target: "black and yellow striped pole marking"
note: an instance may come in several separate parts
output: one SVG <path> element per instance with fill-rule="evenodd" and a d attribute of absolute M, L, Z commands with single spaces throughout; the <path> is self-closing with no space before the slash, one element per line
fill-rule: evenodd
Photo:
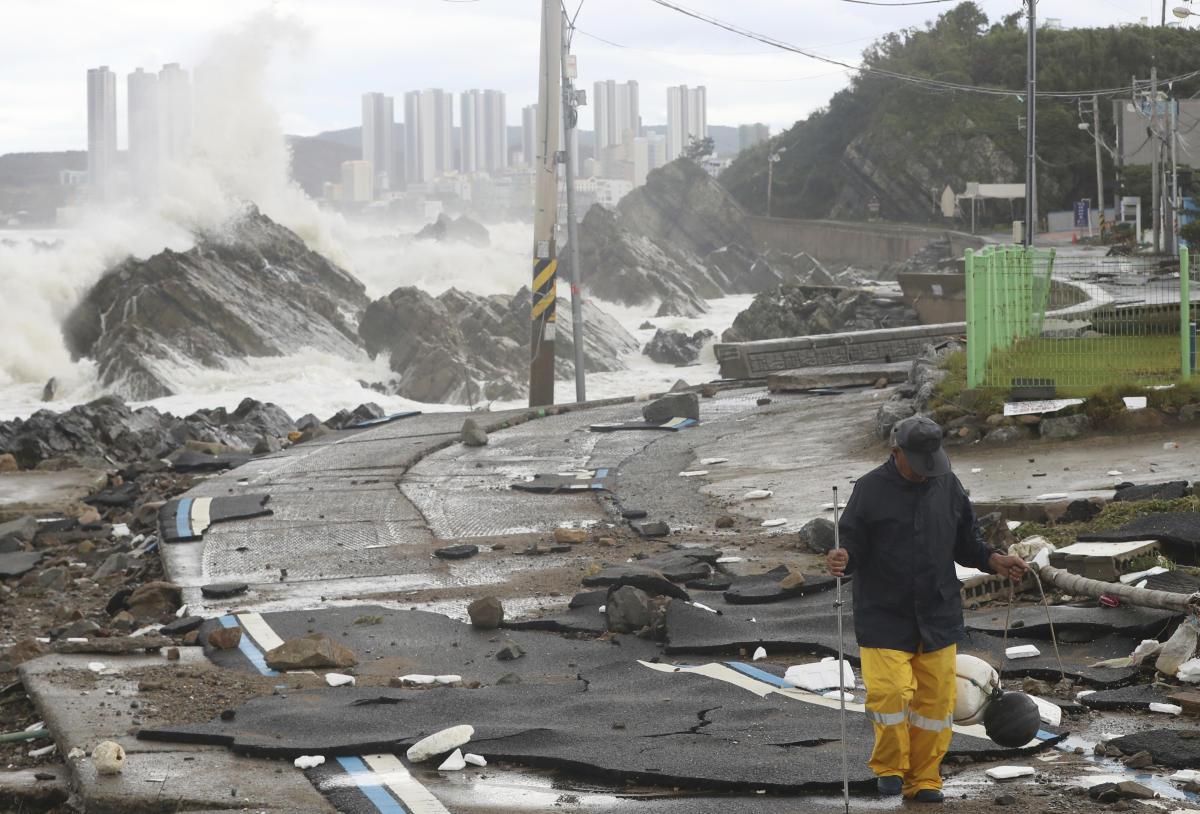
<path fill-rule="evenodd" d="M 534 259 L 531 313 L 532 323 L 531 337 L 530 406 L 554 404 L 554 370 L 556 315 L 556 282 L 557 260 L 554 254 L 554 241 L 549 241 L 538 254 L 548 254 Z"/>

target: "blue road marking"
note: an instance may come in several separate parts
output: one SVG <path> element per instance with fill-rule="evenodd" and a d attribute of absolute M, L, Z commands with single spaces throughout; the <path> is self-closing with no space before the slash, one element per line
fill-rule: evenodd
<path fill-rule="evenodd" d="M 374 773 L 358 757 L 337 757 L 337 761 L 356 783 L 361 791 L 365 795 L 381 814 L 409 814 L 384 788 L 374 781 Z"/>
<path fill-rule="evenodd" d="M 595 478 L 603 478 L 607 476 L 609 470 L 607 468 L 603 469 L 599 469 L 595 471 Z"/>
<path fill-rule="evenodd" d="M 280 674 L 267 666 L 264 655 L 260 649 L 251 641 L 249 636 L 243 628 L 243 634 L 239 641 L 239 649 L 243 654 L 262 675 L 272 676 Z M 224 615 L 219 620 L 223 627 L 230 628 L 240 626 L 234 615 Z"/>
<path fill-rule="evenodd" d="M 757 679 L 778 687 L 785 688 L 796 688 L 794 685 L 775 675 L 748 664 L 737 662 L 725 662 L 726 665 L 746 675 Z"/>
<path fill-rule="evenodd" d="M 193 498 L 182 498 L 179 502 L 176 513 L 176 533 L 179 538 L 184 539 L 193 536 L 191 532 L 190 512 L 193 502 Z"/>

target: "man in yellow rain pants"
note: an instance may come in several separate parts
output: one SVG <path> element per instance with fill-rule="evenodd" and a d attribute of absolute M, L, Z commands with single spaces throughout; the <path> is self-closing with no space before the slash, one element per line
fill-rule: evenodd
<path fill-rule="evenodd" d="M 954 562 L 1018 580 L 1028 568 L 1023 560 L 987 546 L 980 537 L 976 515 L 941 445 L 942 429 L 929 418 L 913 417 L 898 423 L 893 431 L 890 459 L 858 480 L 838 525 L 841 547 L 828 553 L 827 566 L 834 576 L 852 575 L 855 634 L 860 648 L 863 679 L 867 689 L 866 709 L 875 729 L 875 746 L 868 765 L 877 776 L 877 792 L 882 795 L 900 794 L 919 802 L 943 802 L 940 766 L 951 740 L 956 684 L 956 645 L 964 634 L 960 586 Z"/>

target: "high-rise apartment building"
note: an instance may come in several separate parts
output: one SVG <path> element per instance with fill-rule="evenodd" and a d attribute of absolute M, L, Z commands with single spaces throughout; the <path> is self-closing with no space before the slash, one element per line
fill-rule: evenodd
<path fill-rule="evenodd" d="M 460 169 L 464 172 L 488 171 L 493 174 L 508 167 L 507 124 L 505 94 L 497 90 L 471 90 L 460 93 Z"/>
<path fill-rule="evenodd" d="M 158 74 L 159 131 L 163 159 L 178 163 L 187 161 L 191 145 L 192 129 L 192 89 L 188 72 L 182 69 L 178 63 L 167 63 Z"/>
<path fill-rule="evenodd" d="M 452 138 L 453 122 L 452 94 L 436 89 L 421 90 L 405 93 L 405 169 L 406 183 L 431 183 L 441 174 L 453 169 L 454 161 Z"/>
<path fill-rule="evenodd" d="M 641 122 L 638 83 L 632 80 L 625 83 L 618 83 L 614 80 L 594 82 L 592 105 L 593 111 L 596 153 L 598 157 L 608 147 L 622 145 L 627 141 L 641 136 Z"/>
<path fill-rule="evenodd" d="M 770 130 L 768 125 L 761 123 L 739 125 L 738 129 L 739 143 L 739 150 L 744 150 L 770 139 Z"/>
<path fill-rule="evenodd" d="M 160 114 L 158 76 L 138 68 L 127 77 L 128 163 L 133 190 L 140 196 L 151 196 L 157 191 L 161 150 L 160 135 Z"/>
<path fill-rule="evenodd" d="M 116 74 L 106 66 L 87 70 L 88 140 L 88 180 L 94 194 L 101 199 L 109 197 L 112 191 L 112 176 L 116 153 Z"/>
<path fill-rule="evenodd" d="M 345 203 L 368 203 L 374 199 L 373 179 L 376 173 L 373 164 L 368 160 L 352 161 L 341 162 L 341 200 Z"/>
<path fill-rule="evenodd" d="M 707 137 L 706 102 L 706 89 L 703 85 L 692 89 L 682 85 L 668 88 L 668 110 L 667 147 L 669 160 L 674 160 L 683 154 L 693 139 L 703 139 Z"/>
<path fill-rule="evenodd" d="M 372 190 L 382 196 L 389 190 L 399 185 L 395 170 L 393 133 L 394 115 L 394 101 L 392 97 L 379 93 L 363 93 L 362 98 L 362 125 L 361 130 L 362 160 L 370 163 L 373 177 Z"/>
<path fill-rule="evenodd" d="M 537 103 L 522 108 L 522 144 L 523 158 L 526 166 L 533 167 L 537 164 L 537 158 L 540 152 L 539 145 L 538 123 L 539 123 Z M 579 149 L 579 127 L 570 129 L 570 148 L 576 157 L 576 172 L 578 178 L 584 174 L 583 162 Z M 560 149 L 567 149 L 567 145 L 563 130 L 564 124 L 561 120 L 557 123 L 558 143 Z"/>

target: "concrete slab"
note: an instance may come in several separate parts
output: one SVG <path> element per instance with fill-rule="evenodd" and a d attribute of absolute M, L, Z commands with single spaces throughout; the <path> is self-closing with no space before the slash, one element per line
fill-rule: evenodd
<path fill-rule="evenodd" d="M 1198 563 L 1197 550 L 1200 545 L 1200 513 L 1190 512 L 1172 512 L 1140 517 L 1120 527 L 1101 531 L 1080 534 L 1077 539 L 1081 542 L 1123 542 L 1137 540 L 1156 539 L 1161 542 L 1165 553 L 1180 564 L 1194 564 Z"/>
<path fill-rule="evenodd" d="M 1089 641 L 1077 643 L 1060 643 L 1058 650 L 1067 677 L 1095 688 L 1113 688 L 1128 684 L 1135 680 L 1140 670 L 1136 667 L 1096 667 L 1095 663 L 1112 659 L 1128 657 L 1140 642 L 1141 638 L 1116 635 L 1111 635 Z M 1019 659 L 1004 659 L 1002 678 L 1018 678 L 1029 676 L 1054 683 L 1063 678 L 1055 651 L 1044 639 L 1017 638 L 1010 635 L 1007 640 L 1007 647 L 1035 646 L 1041 655 Z M 959 652 L 977 656 L 994 665 L 999 665 L 1002 654 L 1003 640 L 999 637 L 974 632 L 959 646 Z"/>
<path fill-rule="evenodd" d="M 26 515 L 41 517 L 65 515 L 76 516 L 87 508 L 82 499 L 103 488 L 107 482 L 107 472 L 80 468 L 58 471 L 26 470 L 0 474 L 0 522 L 16 519 Z"/>
<path fill-rule="evenodd" d="M 335 811 L 299 772 L 289 770 L 279 774 L 278 762 L 240 758 L 222 750 L 153 743 L 130 737 L 128 701 L 118 706 L 113 700 L 137 695 L 136 683 L 121 674 L 136 667 L 174 665 L 182 671 L 203 658 L 196 648 L 182 648 L 179 662 L 169 662 L 162 656 L 107 656 L 104 664 L 116 669 L 116 675 L 95 676 L 93 690 L 83 691 L 69 682 L 55 681 L 54 672 L 73 668 L 88 674 L 87 665 L 95 656 L 55 654 L 23 663 L 18 669 L 27 691 L 39 709 L 62 755 L 75 746 L 89 750 L 102 740 L 114 740 L 126 750 L 127 760 L 119 775 L 98 776 L 90 760 L 68 760 L 65 765 L 70 786 L 89 811 L 135 811 L 153 814 L 182 811 L 245 809 L 293 814 Z"/>
<path fill-rule="evenodd" d="M 733 605 L 756 605 L 779 601 L 790 597 L 832 590 L 836 585 L 836 579 L 825 574 L 802 574 L 804 580 L 802 584 L 786 589 L 780 586 L 780 582 L 792 573 L 790 568 L 782 565 L 763 573 L 736 577 L 732 579 L 730 587 L 722 593 L 725 601 Z"/>
<path fill-rule="evenodd" d="M 890 383 L 904 382 L 913 366 L 911 362 L 880 363 L 876 364 L 842 365 L 819 367 L 800 368 L 772 373 L 767 376 L 767 389 L 772 392 L 804 391 L 816 388 L 866 386 L 874 385 L 881 378 Z"/>
<path fill-rule="evenodd" d="M 1161 728 L 1122 736 L 1108 741 L 1109 746 L 1117 748 L 1126 755 L 1132 755 L 1144 750 L 1150 752 L 1156 764 L 1178 769 L 1200 769 L 1200 741 L 1189 735 L 1185 737 L 1183 729 Z"/>

